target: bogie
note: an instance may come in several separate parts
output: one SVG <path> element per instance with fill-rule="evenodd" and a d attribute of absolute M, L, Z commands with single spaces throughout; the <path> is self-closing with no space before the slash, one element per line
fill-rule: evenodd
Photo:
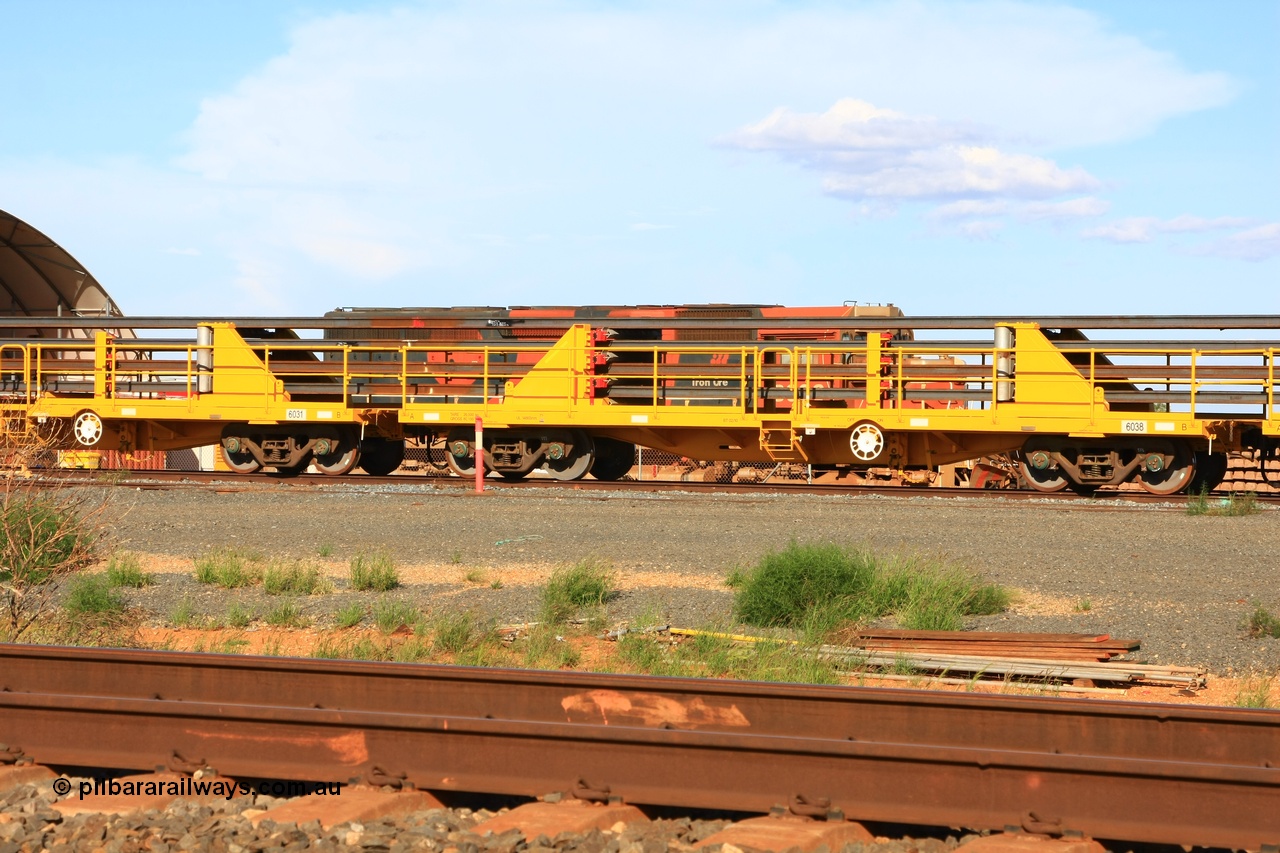
<path fill-rule="evenodd" d="M 277 476 L 290 477 L 301 473 L 313 462 L 322 473 L 336 475 L 349 473 L 355 466 L 360 456 L 355 432 L 349 429 L 329 427 L 234 424 L 224 427 L 220 442 L 220 452 L 228 467 L 238 473 L 253 473 L 265 468 L 272 468 Z"/>
<path fill-rule="evenodd" d="M 1056 492 L 1068 488 L 1080 494 L 1090 495 L 1100 487 L 1135 482 L 1151 494 L 1170 495 L 1186 491 L 1193 482 L 1196 469 L 1195 456 L 1186 441 L 1156 438 L 1068 439 L 1052 437 L 1039 437 L 1027 441 L 1020 454 L 1019 466 L 1022 476 L 1033 489 L 1045 492 Z"/>

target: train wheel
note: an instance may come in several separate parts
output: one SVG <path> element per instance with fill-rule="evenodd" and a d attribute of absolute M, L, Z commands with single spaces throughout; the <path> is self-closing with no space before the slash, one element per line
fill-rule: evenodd
<path fill-rule="evenodd" d="M 472 431 L 462 428 L 456 428 L 448 433 L 444 445 L 444 462 L 449 471 L 461 478 L 473 478 L 475 474 L 475 455 L 473 441 L 474 435 Z M 486 473 L 492 469 L 486 464 Z"/>
<path fill-rule="evenodd" d="M 315 455 L 313 463 L 318 471 L 324 474 L 332 476 L 340 476 L 350 473 L 360 461 L 361 457 L 357 446 L 353 445 L 346 451 L 323 455 Z"/>
<path fill-rule="evenodd" d="M 476 462 L 474 452 L 467 455 L 459 456 L 454 453 L 455 449 L 471 450 L 470 444 L 460 439 L 456 440 L 452 439 L 447 443 L 444 458 L 446 467 L 454 474 L 461 478 L 473 478 L 476 472 L 475 467 Z M 486 465 L 486 471 L 490 470 Z"/>
<path fill-rule="evenodd" d="M 474 477 L 475 473 L 475 456 L 457 457 L 451 452 L 446 454 L 445 461 L 447 468 L 454 474 L 459 477 L 464 478 Z"/>
<path fill-rule="evenodd" d="M 603 481 L 617 481 L 627 474 L 635 464 L 636 454 L 635 444 L 628 442 L 603 437 L 594 439 L 596 457 L 590 471 L 591 477 Z"/>
<path fill-rule="evenodd" d="M 1022 453 L 1018 463 L 1021 476 L 1034 490 L 1047 493 L 1055 493 L 1067 488 L 1070 482 L 1063 471 L 1053 462 L 1050 454 L 1044 450 L 1035 450 Z"/>
<path fill-rule="evenodd" d="M 1195 472 L 1188 489 L 1191 493 L 1210 492 L 1217 488 L 1224 480 L 1228 471 L 1229 461 L 1226 453 L 1211 453 L 1197 451 L 1194 455 Z"/>
<path fill-rule="evenodd" d="M 374 476 L 386 476 L 398 469 L 404 460 L 405 447 L 403 440 L 373 439 L 366 439 L 360 451 L 359 466 L 367 473 Z"/>
<path fill-rule="evenodd" d="M 548 473 L 555 479 L 563 481 L 581 480 L 591 469 L 595 460 L 595 453 L 594 444 L 588 435 L 576 429 L 572 433 L 573 441 L 573 452 L 558 460 L 546 459 L 546 466 Z"/>
<path fill-rule="evenodd" d="M 449 451 L 447 441 L 441 437 L 434 437 L 426 447 L 425 461 L 435 472 L 442 473 L 449 470 L 448 459 L 451 455 Z"/>
<path fill-rule="evenodd" d="M 1192 483 L 1195 473 L 1194 457 L 1182 442 L 1176 442 L 1173 447 L 1172 462 L 1167 466 L 1155 472 L 1146 467 L 1142 468 L 1139 482 L 1144 490 L 1155 495 L 1170 495 L 1183 491 Z"/>
<path fill-rule="evenodd" d="M 238 474 L 250 474 L 258 472 L 263 467 L 247 450 L 234 453 L 229 452 L 224 446 L 220 445 L 219 450 L 224 461 L 230 470 Z"/>

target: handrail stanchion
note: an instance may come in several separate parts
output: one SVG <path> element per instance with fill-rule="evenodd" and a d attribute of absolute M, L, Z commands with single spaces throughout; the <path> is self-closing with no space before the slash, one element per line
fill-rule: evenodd
<path fill-rule="evenodd" d="M 484 470 L 485 466 L 483 444 L 483 419 L 480 415 L 475 420 L 475 449 L 474 453 L 475 467 L 475 494 L 483 494 L 484 488 Z"/>
<path fill-rule="evenodd" d="M 1196 409 L 1196 399 L 1198 388 L 1198 383 L 1196 375 L 1197 361 L 1197 349 L 1190 350 L 1189 382 L 1189 404 L 1191 417 L 1195 417 Z"/>
<path fill-rule="evenodd" d="M 651 405 L 656 409 L 658 405 L 659 395 L 659 349 L 655 346 L 653 349 L 653 363 L 652 384 L 652 400 Z"/>

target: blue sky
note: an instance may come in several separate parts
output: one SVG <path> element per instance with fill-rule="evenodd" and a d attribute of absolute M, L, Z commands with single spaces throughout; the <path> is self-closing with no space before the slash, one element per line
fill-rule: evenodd
<path fill-rule="evenodd" d="M 275 0 L 209 3 L 50 1 L 38 4 L 4 2 L 6 107 L 0 114 L 0 206 L 55 238 L 93 272 L 128 314 L 314 314 L 342 305 L 542 304 L 737 301 L 795 304 L 892 301 L 910 313 L 1278 313 L 1280 299 L 1280 3 L 1108 2 L 381 3 Z"/>

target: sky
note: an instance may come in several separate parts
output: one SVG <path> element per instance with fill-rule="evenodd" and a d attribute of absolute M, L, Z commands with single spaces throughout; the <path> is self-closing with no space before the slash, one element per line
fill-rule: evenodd
<path fill-rule="evenodd" d="M 1272 0 L 1076 2 L 878 0 L 874 2 L 359 2 L 355 0 L 224 0 L 209 4 L 134 0 L 0 0 L 8 37 L 0 61 L 7 99 L 0 116 L 0 207 L 45 232 L 82 262 L 128 315 L 316 315 L 340 306 L 406 306 L 740 302 L 797 305 L 892 302 L 911 315 L 1280 313 L 1280 4 Z"/>

